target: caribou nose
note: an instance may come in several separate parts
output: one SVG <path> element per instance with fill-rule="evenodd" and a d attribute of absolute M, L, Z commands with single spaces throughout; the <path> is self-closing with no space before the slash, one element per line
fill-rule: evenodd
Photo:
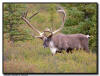
<path fill-rule="evenodd" d="M 43 43 L 43 47 L 46 48 L 46 47 Z"/>
<path fill-rule="evenodd" d="M 45 49 L 47 47 L 44 43 L 43 46 Z"/>
<path fill-rule="evenodd" d="M 42 46 L 45 48 L 46 48 L 44 45 Z"/>

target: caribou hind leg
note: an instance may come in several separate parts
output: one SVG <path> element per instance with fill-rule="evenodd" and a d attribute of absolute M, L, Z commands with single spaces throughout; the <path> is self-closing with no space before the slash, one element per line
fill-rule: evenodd
<path fill-rule="evenodd" d="M 73 48 L 72 50 L 72 48 L 68 48 L 67 50 L 66 48 L 66 53 L 72 53 Z"/>
<path fill-rule="evenodd" d="M 84 39 L 82 42 L 83 48 L 88 54 L 89 52 L 88 43 L 88 39 Z"/>

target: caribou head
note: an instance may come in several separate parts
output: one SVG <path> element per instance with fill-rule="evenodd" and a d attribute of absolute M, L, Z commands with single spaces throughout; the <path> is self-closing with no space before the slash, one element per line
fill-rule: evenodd
<path fill-rule="evenodd" d="M 51 30 L 47 28 L 42 32 L 41 32 L 37 29 L 33 26 L 35 25 L 32 25 L 26 17 L 27 17 L 27 15 L 28 11 L 27 11 L 23 14 L 21 18 L 25 21 L 25 22 L 31 29 L 39 34 L 39 36 L 35 36 L 33 37 L 38 38 L 42 40 L 43 40 L 43 44 L 44 48 L 47 47 L 49 47 L 49 44 L 53 35 L 60 31 L 64 26 L 66 14 L 63 8 L 61 7 L 60 6 L 57 10 L 57 12 L 63 15 L 62 19 L 62 23 L 59 29 L 58 29 L 54 31 Z M 39 11 L 37 12 L 30 17 L 28 18 L 30 19 L 39 13 Z M 46 35 L 46 32 L 49 32 L 49 35 Z"/>

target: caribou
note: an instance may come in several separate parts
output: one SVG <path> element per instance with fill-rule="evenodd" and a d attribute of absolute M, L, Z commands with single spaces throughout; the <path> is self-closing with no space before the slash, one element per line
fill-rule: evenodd
<path fill-rule="evenodd" d="M 58 52 L 59 53 L 60 53 L 65 50 L 68 54 L 70 52 L 74 49 L 79 50 L 79 49 L 83 49 L 84 51 L 89 52 L 88 43 L 89 38 L 90 36 L 89 35 L 79 34 L 66 34 L 68 35 L 60 33 L 56 34 L 58 32 L 62 30 L 63 29 L 66 18 L 66 14 L 63 8 L 60 8 L 56 11 L 60 14 L 62 14 L 62 23 L 60 27 L 61 28 L 56 29 L 58 30 L 53 31 L 49 29 L 47 29 L 42 32 L 41 32 L 37 29 L 33 26 L 35 25 L 32 25 L 26 17 L 27 16 L 27 12 L 24 13 L 21 18 L 25 21 L 25 22 L 31 29 L 39 34 L 39 36 L 36 36 L 34 35 L 35 38 L 38 38 L 42 40 L 43 42 L 43 44 L 44 48 L 49 47 L 53 56 L 54 55 Z M 31 18 L 37 14 L 40 12 L 38 12 L 34 14 L 29 18 Z M 48 36 L 44 33 L 49 32 L 49 35 Z"/>

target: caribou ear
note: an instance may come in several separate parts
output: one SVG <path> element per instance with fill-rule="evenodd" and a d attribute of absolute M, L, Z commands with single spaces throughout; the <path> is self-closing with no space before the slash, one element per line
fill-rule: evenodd
<path fill-rule="evenodd" d="M 54 35 L 52 34 L 51 34 L 47 37 L 50 38 Z"/>
<path fill-rule="evenodd" d="M 39 36 L 35 36 L 35 37 L 43 40 L 43 37 Z"/>

